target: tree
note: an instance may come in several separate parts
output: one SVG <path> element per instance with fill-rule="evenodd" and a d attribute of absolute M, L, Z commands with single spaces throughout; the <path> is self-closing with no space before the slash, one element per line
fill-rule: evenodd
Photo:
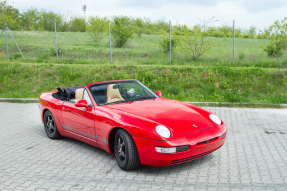
<path fill-rule="evenodd" d="M 122 47 L 132 38 L 133 34 L 133 29 L 131 25 L 131 18 L 126 16 L 120 16 L 118 17 L 114 17 L 114 24 L 111 29 L 111 33 L 113 38 L 114 43 L 115 41 L 115 46 L 120 48 Z"/>
<path fill-rule="evenodd" d="M 95 42 L 98 42 L 104 38 L 104 37 L 108 31 L 108 21 L 106 17 L 102 18 L 98 17 L 89 17 L 87 27 L 87 31 L 89 35 L 91 35 Z"/>
<path fill-rule="evenodd" d="M 71 26 L 70 30 L 73 32 L 85 32 L 86 30 L 86 26 L 85 19 L 81 17 L 73 17 L 71 20 Z"/>
<path fill-rule="evenodd" d="M 259 34 L 257 36 L 258 39 L 268 39 L 270 37 L 270 33 L 269 29 L 265 29 L 262 31 L 263 30 L 259 30 Z"/>
<path fill-rule="evenodd" d="M 57 25 L 61 25 L 62 21 L 62 16 L 59 14 L 57 14 L 51 11 L 48 12 L 44 10 L 41 10 L 40 19 L 39 24 L 40 22 L 40 24 L 43 29 L 43 30 L 48 31 L 54 31 L 55 29 L 55 23 L 56 21 Z"/>
<path fill-rule="evenodd" d="M 41 26 L 39 22 L 41 18 L 41 15 L 37 8 L 34 8 L 32 7 L 27 10 L 22 12 L 20 15 L 20 19 L 21 25 L 23 30 L 29 31 L 34 30 L 38 30 L 42 27 Z M 43 31 L 43 28 L 42 29 Z"/>
<path fill-rule="evenodd" d="M 164 20 L 166 19 L 162 18 L 158 20 L 155 22 L 155 29 L 157 30 L 161 30 L 165 32 L 169 32 L 169 23 Z"/>
<path fill-rule="evenodd" d="M 142 19 L 138 17 L 139 18 L 135 18 L 133 21 L 133 25 L 135 26 L 135 30 L 139 38 L 141 38 L 142 35 L 144 31 L 144 23 L 143 19 Z"/>
<path fill-rule="evenodd" d="M 232 26 L 226 25 L 221 25 L 223 26 L 219 27 L 218 28 L 220 32 L 220 37 L 232 37 L 233 35 L 233 30 Z"/>
<path fill-rule="evenodd" d="M 5 23 L 7 23 L 9 27 L 9 28 L 14 26 L 14 23 L 16 23 L 18 18 L 19 12 L 18 10 L 13 8 L 12 6 L 8 5 L 8 1 L 6 0 L 1 0 L 0 3 L 0 28 L 2 29 L 5 25 Z"/>
<path fill-rule="evenodd" d="M 254 26 L 250 26 L 250 27 L 247 32 L 249 36 L 249 38 L 255 38 L 256 34 L 256 27 Z"/>
<path fill-rule="evenodd" d="M 216 46 L 216 42 L 205 38 L 205 36 L 201 29 L 197 28 L 192 31 L 192 34 L 190 34 L 186 32 L 184 36 L 182 38 L 183 43 L 181 43 L 180 51 L 191 57 L 194 60 L 196 60 L 205 52 Z"/>
<path fill-rule="evenodd" d="M 271 42 L 266 46 L 261 48 L 266 52 L 268 56 L 273 57 L 278 57 L 282 56 L 284 51 L 286 50 L 287 44 L 287 17 L 285 17 L 281 22 L 277 20 L 277 21 L 273 22 L 275 23 L 269 27 L 268 31 L 270 35 L 270 38 Z"/>

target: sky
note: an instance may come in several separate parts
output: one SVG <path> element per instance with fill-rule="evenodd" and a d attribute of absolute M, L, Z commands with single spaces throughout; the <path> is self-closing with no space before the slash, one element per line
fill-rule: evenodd
<path fill-rule="evenodd" d="M 256 26 L 258 30 L 266 28 L 277 20 L 281 20 L 287 17 L 287 0 L 232 0 L 228 1 L 208 0 L 143 0 L 140 1 L 132 0 L 69 0 L 9 0 L 9 4 L 21 11 L 33 7 L 64 14 L 68 14 L 85 15 L 82 9 L 82 5 L 86 5 L 86 17 L 91 16 L 110 17 L 116 15 L 121 15 L 137 17 L 147 17 L 153 20 L 161 19 L 170 20 L 174 22 L 181 22 L 193 25 L 209 19 L 215 17 L 216 22 L 211 25 L 220 26 L 223 24 L 232 25 L 234 19 L 235 21 L 235 26 L 245 29 L 249 28 L 251 26 Z"/>

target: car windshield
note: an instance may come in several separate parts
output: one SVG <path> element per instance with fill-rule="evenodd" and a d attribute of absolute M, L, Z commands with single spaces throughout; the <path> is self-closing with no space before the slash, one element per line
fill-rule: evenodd
<path fill-rule="evenodd" d="M 105 105 L 121 103 L 128 102 L 138 101 L 142 100 L 158 98 L 159 97 L 155 94 L 149 89 L 141 83 L 138 81 L 132 80 L 134 81 L 118 81 L 114 82 L 97 84 L 93 86 L 90 87 L 90 90 L 94 98 L 98 105 Z"/>

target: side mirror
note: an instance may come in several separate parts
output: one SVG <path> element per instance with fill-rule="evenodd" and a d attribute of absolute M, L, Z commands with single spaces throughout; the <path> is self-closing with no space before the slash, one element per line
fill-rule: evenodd
<path fill-rule="evenodd" d="M 88 109 L 88 104 L 86 100 L 80 100 L 76 102 L 75 105 L 77 107 L 86 107 L 84 108 Z"/>
<path fill-rule="evenodd" d="M 156 93 L 160 98 L 162 95 L 163 94 L 159 91 L 156 91 Z"/>

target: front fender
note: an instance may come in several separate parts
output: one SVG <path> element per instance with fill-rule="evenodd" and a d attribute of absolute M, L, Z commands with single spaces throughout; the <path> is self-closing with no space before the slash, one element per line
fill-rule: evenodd
<path fill-rule="evenodd" d="M 225 126 L 224 122 L 221 119 L 221 125 L 219 125 L 213 122 L 209 117 L 210 114 L 214 114 L 213 113 L 209 111 L 202 108 L 198 107 L 194 105 L 183 102 L 178 102 L 181 103 L 183 105 L 184 105 L 194 110 L 199 113 L 212 123 L 215 127 L 221 128 Z"/>

